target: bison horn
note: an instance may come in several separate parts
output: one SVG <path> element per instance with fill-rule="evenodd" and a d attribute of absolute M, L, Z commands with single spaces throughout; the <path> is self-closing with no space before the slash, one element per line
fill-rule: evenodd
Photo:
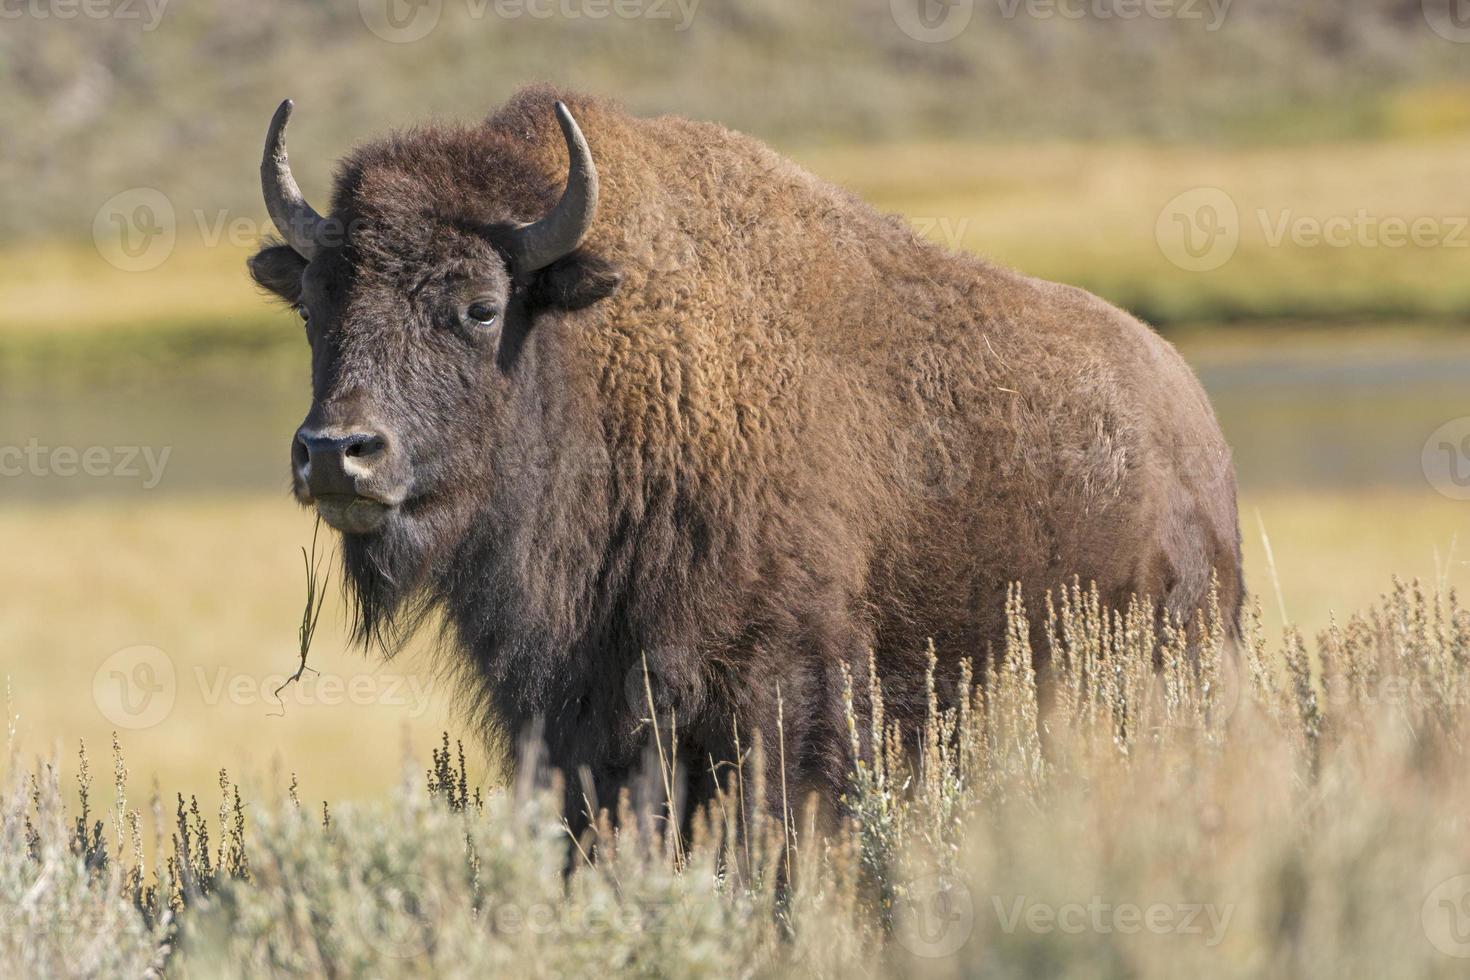
<path fill-rule="evenodd" d="M 290 170 L 285 143 L 285 130 L 294 104 L 288 98 L 280 104 L 271 121 L 266 140 L 261 168 L 262 189 L 268 212 L 275 226 L 289 245 L 305 259 L 311 260 L 318 248 L 318 238 L 324 220 L 304 199 Z"/>
<path fill-rule="evenodd" d="M 599 180 L 589 147 L 578 125 L 564 104 L 557 101 L 555 108 L 558 121 L 567 144 L 570 160 L 566 187 L 560 200 L 545 217 L 515 230 L 508 245 L 515 270 L 523 273 L 536 271 L 567 255 L 578 246 L 592 223 L 598 202 Z"/>

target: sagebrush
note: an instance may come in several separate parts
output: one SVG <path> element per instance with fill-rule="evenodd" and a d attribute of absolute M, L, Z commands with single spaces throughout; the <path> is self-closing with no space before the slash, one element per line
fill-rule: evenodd
<path fill-rule="evenodd" d="M 1158 627 L 1144 605 L 1110 612 L 1086 589 L 1074 588 L 1037 609 L 1048 650 L 1036 677 L 1027 609 L 1012 595 L 1008 643 L 951 692 L 928 678 L 930 712 L 916 751 L 882 716 L 882 690 L 863 664 L 855 671 L 851 731 L 859 755 L 839 830 L 823 834 L 798 800 L 783 817 L 744 818 L 742 772 L 728 773 L 729 790 L 681 841 L 658 813 L 606 816 L 578 841 L 568 840 L 553 773 L 487 791 L 472 786 L 446 736 L 425 779 L 406 777 L 396 799 L 359 807 L 305 805 L 294 782 L 279 802 L 247 804 L 223 772 L 217 808 L 180 795 L 132 808 L 121 751 L 114 745 L 114 805 L 99 815 L 89 759 L 81 752 L 77 808 L 64 806 L 57 764 L 22 767 L 13 749 L 2 806 L 0 955 L 10 975 L 558 976 L 606 971 L 652 976 L 892 975 L 1310 977 L 1461 976 L 1470 950 L 1470 723 L 1470 614 L 1453 595 L 1397 583 L 1377 606 L 1319 635 L 1313 649 L 1294 631 L 1273 647 L 1250 616 L 1241 650 L 1230 650 L 1216 616 L 1184 628 Z M 779 751 L 774 732 L 750 751 Z"/>

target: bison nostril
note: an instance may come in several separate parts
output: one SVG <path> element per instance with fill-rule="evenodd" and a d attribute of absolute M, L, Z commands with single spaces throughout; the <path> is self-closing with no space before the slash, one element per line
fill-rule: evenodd
<path fill-rule="evenodd" d="M 345 451 L 345 455 L 350 458 L 369 458 L 378 455 L 386 449 L 386 441 L 383 437 L 376 435 L 363 435 L 361 436 L 353 437 L 353 441 L 348 444 Z"/>
<path fill-rule="evenodd" d="M 390 437 L 385 433 L 368 429 L 354 432 L 322 431 L 302 427 L 292 445 L 292 457 L 295 476 L 315 498 L 367 496 L 392 490 L 394 475 L 390 462 Z"/>

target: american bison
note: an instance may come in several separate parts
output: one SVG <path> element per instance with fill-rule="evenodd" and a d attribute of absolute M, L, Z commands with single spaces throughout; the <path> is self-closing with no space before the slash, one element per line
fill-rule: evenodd
<path fill-rule="evenodd" d="M 841 666 L 864 668 L 871 650 L 884 680 L 912 693 L 932 639 L 945 672 L 1002 644 L 1009 582 L 1036 596 L 1079 575 L 1113 604 L 1154 596 L 1162 613 L 1190 616 L 1219 580 L 1221 606 L 1233 622 L 1242 593 L 1234 478 L 1227 448 L 1204 392 L 1174 348 L 1137 320 L 1094 296 L 939 247 L 751 139 L 718 126 L 675 118 L 635 119 L 609 102 L 538 87 L 523 90 L 481 124 L 417 128 L 359 147 L 340 164 L 327 217 L 304 201 L 286 161 L 287 101 L 270 124 L 262 169 L 265 202 L 283 241 L 266 244 L 249 262 L 254 279 L 300 312 L 311 347 L 313 406 L 291 444 L 294 494 L 338 530 L 360 639 L 392 644 L 437 613 L 475 714 L 504 747 L 527 729 L 540 733 L 548 761 L 568 775 L 577 807 L 610 805 L 634 779 L 650 743 L 645 667 L 662 723 L 674 722 L 689 805 L 710 798 L 709 762 L 736 759 L 736 739 L 764 738 L 769 805 L 813 791 L 835 801 L 850 765 Z M 888 714 L 911 729 L 924 699 L 898 695 Z"/>

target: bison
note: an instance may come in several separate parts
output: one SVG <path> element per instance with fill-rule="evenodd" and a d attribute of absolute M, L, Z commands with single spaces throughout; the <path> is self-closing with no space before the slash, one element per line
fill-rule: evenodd
<path fill-rule="evenodd" d="M 550 763 L 568 775 L 577 810 L 609 805 L 636 780 L 651 741 L 649 696 L 680 761 L 688 809 L 712 797 L 716 764 L 763 738 L 768 806 L 813 792 L 837 801 L 851 763 L 843 694 L 844 666 L 875 660 L 879 677 L 902 692 L 924 675 L 931 638 L 944 673 L 1003 644 L 1008 586 L 1036 595 L 1080 576 L 1113 605 L 1153 596 L 1162 615 L 1190 616 L 1218 584 L 1220 605 L 1233 623 L 1241 600 L 1240 538 L 1230 455 L 1205 394 L 1177 352 L 1143 323 L 1092 295 L 940 247 L 738 132 L 678 118 L 637 119 L 604 100 L 532 86 L 477 125 L 428 125 L 360 146 L 339 165 L 328 217 L 304 201 L 287 163 L 284 134 L 292 103 L 282 103 L 269 128 L 262 167 L 264 197 L 279 235 L 249 260 L 254 280 L 299 311 L 311 349 L 312 406 L 291 445 L 293 493 L 337 530 L 359 640 L 394 645 L 435 613 L 487 742 L 504 747 L 534 729 Z M 918 725 L 925 699 L 898 695 L 888 712 L 907 731 Z"/>

